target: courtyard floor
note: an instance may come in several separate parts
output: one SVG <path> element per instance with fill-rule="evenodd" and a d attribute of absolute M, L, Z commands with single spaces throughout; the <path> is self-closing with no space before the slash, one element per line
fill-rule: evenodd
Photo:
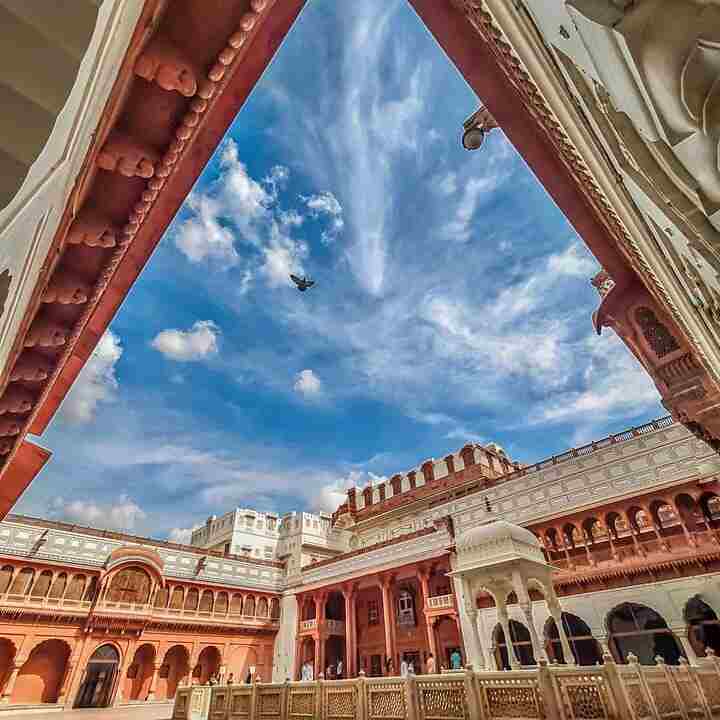
<path fill-rule="evenodd" d="M 76 709 L 64 711 L 18 711 L 6 710 L 0 713 L 0 719 L 7 717 L 18 718 L 22 716 L 32 720 L 74 720 L 168 720 L 172 714 L 172 703 L 159 703 L 147 705 L 141 704 L 137 705 L 123 706 L 118 708 L 86 709 Z"/>

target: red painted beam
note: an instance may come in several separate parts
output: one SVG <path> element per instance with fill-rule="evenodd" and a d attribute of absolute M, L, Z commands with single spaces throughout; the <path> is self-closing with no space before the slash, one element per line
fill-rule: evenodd
<path fill-rule="evenodd" d="M 29 430 L 33 434 L 42 434 L 133 285 L 139 276 L 165 231 L 183 203 L 217 147 L 293 24 L 307 0 L 282 0 L 275 4 L 253 39 L 245 57 L 221 95 L 208 111 L 189 151 L 184 154 L 156 201 L 84 329 L 71 356 L 53 384 L 42 407 L 37 411 Z"/>
<path fill-rule="evenodd" d="M 601 264 L 619 285 L 627 275 L 634 273 L 618 248 L 614 239 L 599 219 L 572 174 L 558 157 L 557 152 L 524 104 L 520 94 L 499 65 L 492 51 L 462 12 L 448 0 L 408 0 L 411 5 L 449 58 L 490 111 L 508 138 Z M 458 143 L 462 129 L 458 128 Z"/>
<path fill-rule="evenodd" d="M 5 469 L 0 486 L 0 520 L 4 519 L 24 491 L 43 467 L 51 455 L 50 451 L 24 439 L 14 454 L 12 464 Z"/>

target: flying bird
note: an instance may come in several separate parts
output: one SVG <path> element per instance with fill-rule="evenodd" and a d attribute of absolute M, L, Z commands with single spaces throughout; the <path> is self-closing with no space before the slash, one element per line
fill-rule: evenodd
<path fill-rule="evenodd" d="M 315 282 L 305 277 L 301 278 L 291 274 L 290 276 L 291 280 L 295 283 L 297 287 L 300 292 L 304 292 L 308 289 L 314 286 Z"/>

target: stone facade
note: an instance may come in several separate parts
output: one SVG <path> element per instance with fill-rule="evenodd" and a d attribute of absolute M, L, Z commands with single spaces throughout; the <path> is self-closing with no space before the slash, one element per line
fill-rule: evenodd
<path fill-rule="evenodd" d="M 60 702 L 73 706 L 170 697 L 183 683 L 202 682 L 216 673 L 242 681 L 252 667 L 260 679 L 282 681 L 307 676 L 395 676 L 411 666 L 416 675 L 466 662 L 487 670 L 536 665 L 541 660 L 593 665 L 608 654 L 623 663 L 631 652 L 644 664 L 661 654 L 669 665 L 686 660 L 695 665 L 708 649 L 720 651 L 720 503 L 717 491 L 720 458 L 682 425 L 666 417 L 528 466 L 513 463 L 497 450 L 468 445 L 459 452 L 393 477 L 383 487 L 353 488 L 333 516 L 296 512 L 281 516 L 239 509 L 213 520 L 193 538 L 211 548 L 182 545 L 13 515 L 0 524 L 0 693 L 4 702 Z M 250 532 L 263 544 L 272 532 L 273 560 L 258 558 L 254 552 L 228 553 L 222 538 Z M 46 677 L 42 687 L 31 678 Z"/>

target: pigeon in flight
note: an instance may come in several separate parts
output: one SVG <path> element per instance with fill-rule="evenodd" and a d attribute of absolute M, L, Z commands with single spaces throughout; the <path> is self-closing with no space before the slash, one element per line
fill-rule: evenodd
<path fill-rule="evenodd" d="M 301 278 L 291 274 L 290 276 L 291 280 L 295 283 L 299 291 L 303 292 L 315 285 L 315 282 L 305 277 Z"/>

